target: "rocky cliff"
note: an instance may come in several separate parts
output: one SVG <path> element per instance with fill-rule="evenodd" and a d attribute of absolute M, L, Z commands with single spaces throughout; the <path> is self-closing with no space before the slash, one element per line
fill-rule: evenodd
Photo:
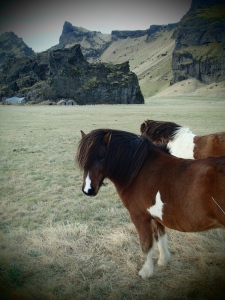
<path fill-rule="evenodd" d="M 193 77 L 203 82 L 208 83 L 225 80 L 225 5 L 224 1 L 218 0 L 193 0 L 189 11 L 181 20 L 177 29 L 174 34 L 175 42 L 176 40 L 175 47 L 172 58 L 172 62 L 173 78 L 172 83 Z"/>
<path fill-rule="evenodd" d="M 86 104 L 100 104 L 104 103 L 115 104 L 144 103 L 144 99 L 140 90 L 138 80 L 136 75 L 130 71 L 128 62 L 117 65 L 112 65 L 104 63 L 95 64 L 91 64 L 86 61 L 82 53 L 79 45 L 74 45 L 73 47 L 48 51 L 37 54 L 33 57 L 10 58 L 2 66 L 0 70 L 0 97 L 8 97 L 13 96 L 24 97 L 28 100 L 34 100 L 38 102 L 48 99 L 56 101 L 62 98 L 69 98 L 75 100 L 77 104 L 83 105 Z"/>
<path fill-rule="evenodd" d="M 129 30 L 123 31 L 115 30 L 111 32 L 112 37 L 115 39 L 119 39 L 134 38 L 138 38 L 147 34 L 147 30 L 141 30 L 127 31 Z"/>

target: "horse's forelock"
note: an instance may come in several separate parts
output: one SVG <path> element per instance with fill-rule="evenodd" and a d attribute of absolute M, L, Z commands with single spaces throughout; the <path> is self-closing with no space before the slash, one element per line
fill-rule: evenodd
<path fill-rule="evenodd" d="M 96 159 L 99 153 L 99 148 L 102 144 L 102 140 L 106 132 L 97 130 L 94 130 L 84 136 L 83 137 L 80 141 L 78 148 L 76 159 L 76 160 L 78 164 L 81 169 L 88 169 L 93 161 Z"/>

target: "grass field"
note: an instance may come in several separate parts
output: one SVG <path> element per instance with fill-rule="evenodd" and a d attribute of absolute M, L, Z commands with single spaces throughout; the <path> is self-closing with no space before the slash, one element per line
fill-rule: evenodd
<path fill-rule="evenodd" d="M 147 119 L 164 120 L 173 121 L 181 125 L 189 126 L 195 134 L 201 135 L 225 130 L 225 99 L 214 99 L 190 98 L 147 99 L 145 105 L 114 105 L 61 107 L 53 106 L 0 106 L 0 236 L 0 285 L 1 299 L 113 299 L 223 299 L 225 292 L 225 230 L 219 229 L 203 233 L 181 233 L 167 229 L 169 246 L 172 257 L 171 263 L 165 267 L 156 266 L 158 252 L 156 248 L 154 259 L 155 271 L 153 277 L 147 280 L 140 279 L 137 274 L 143 263 L 144 258 L 140 249 L 137 233 L 111 182 L 107 181 L 95 198 L 86 197 L 81 191 L 82 175 L 74 161 L 81 129 L 86 133 L 95 128 L 108 128 L 121 129 L 139 133 L 140 124 Z"/>

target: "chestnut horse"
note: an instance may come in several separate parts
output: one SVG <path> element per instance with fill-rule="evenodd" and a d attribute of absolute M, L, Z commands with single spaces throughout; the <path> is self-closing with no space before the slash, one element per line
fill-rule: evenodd
<path fill-rule="evenodd" d="M 141 124 L 140 128 L 141 134 L 145 136 L 157 144 L 161 144 L 166 143 L 169 150 L 172 155 L 183 158 L 198 159 L 217 156 L 221 156 L 225 155 L 225 132 L 221 132 L 202 136 L 197 136 L 190 131 L 188 127 L 183 127 L 175 123 L 171 122 L 163 121 L 147 120 Z"/>
<path fill-rule="evenodd" d="M 82 138 L 79 144 L 76 159 L 79 166 L 84 172 L 82 190 L 87 196 L 95 196 L 98 192 L 106 177 L 110 179 L 114 184 L 118 194 L 129 213 L 132 221 L 138 231 L 141 247 L 146 256 L 146 260 L 139 274 L 142 278 L 147 278 L 153 275 L 153 243 L 155 238 L 159 249 L 158 265 L 166 265 L 170 258 L 170 254 L 167 247 L 167 236 L 165 232 L 165 227 L 185 232 L 197 232 L 225 226 L 225 156 L 197 160 L 183 159 L 170 155 L 163 146 L 157 146 L 146 138 L 128 132 L 110 129 L 96 129 L 85 135 L 82 131 Z"/>

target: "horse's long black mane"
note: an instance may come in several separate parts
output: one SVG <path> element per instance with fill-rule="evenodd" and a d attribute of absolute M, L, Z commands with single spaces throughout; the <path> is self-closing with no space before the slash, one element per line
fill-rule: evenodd
<path fill-rule="evenodd" d="M 160 140 L 164 142 L 165 143 L 167 143 L 174 138 L 177 132 L 181 127 L 181 126 L 177 124 L 172 122 L 162 121 L 146 120 L 145 122 L 141 124 L 140 131 L 146 135 L 148 135 L 153 140 Z"/>
<path fill-rule="evenodd" d="M 132 133 L 123 131 L 107 129 L 98 129 L 92 131 L 83 137 L 80 142 L 78 148 L 77 157 L 76 159 L 78 164 L 81 169 L 88 170 L 94 162 L 100 158 L 100 153 L 104 138 L 109 132 L 111 135 L 104 161 L 108 177 L 112 177 L 127 185 L 135 178 L 148 155 L 154 155 L 154 152 L 160 150 L 168 153 L 166 146 L 159 147 L 155 145 L 145 137 L 141 137 Z"/>

